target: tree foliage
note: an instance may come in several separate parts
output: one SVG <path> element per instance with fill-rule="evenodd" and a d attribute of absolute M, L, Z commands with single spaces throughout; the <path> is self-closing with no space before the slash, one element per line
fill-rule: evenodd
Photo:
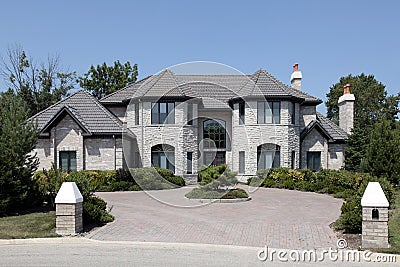
<path fill-rule="evenodd" d="M 80 77 L 80 86 L 85 89 L 89 91 L 93 96 L 99 99 L 120 89 L 137 80 L 138 71 L 137 64 L 131 65 L 129 61 L 123 64 L 118 61 L 115 61 L 113 66 L 107 66 L 105 62 L 101 65 L 97 65 L 97 67 L 91 66 L 88 72 L 82 77 Z"/>
<path fill-rule="evenodd" d="M 343 86 L 348 83 L 351 85 L 351 91 L 355 96 L 356 99 L 354 107 L 354 126 L 352 134 L 347 141 L 345 164 L 346 169 L 352 171 L 362 171 L 361 164 L 366 155 L 367 148 L 370 138 L 369 136 L 373 125 L 383 120 L 389 120 L 393 121 L 398 118 L 400 94 L 394 95 L 388 95 L 383 84 L 377 81 L 373 75 L 361 74 L 357 76 L 350 75 L 340 78 L 339 82 L 330 87 L 330 91 L 327 95 L 328 100 L 326 101 L 327 111 L 327 117 L 338 124 L 339 119 L 338 99 L 343 93 Z"/>
<path fill-rule="evenodd" d="M 31 153 L 37 142 L 37 126 L 33 123 L 27 123 L 28 112 L 24 102 L 20 96 L 16 95 L 10 91 L 0 95 L 0 189 L 0 214 L 4 214 L 14 209 L 23 207 L 29 204 L 33 204 L 34 194 L 34 185 L 31 178 L 38 165 L 38 160 L 35 154 Z"/>
<path fill-rule="evenodd" d="M 365 158 L 361 163 L 362 171 L 368 172 L 375 176 L 383 176 L 396 185 L 400 180 L 400 122 L 387 120 L 382 120 L 382 121 L 374 125 L 371 130 L 366 148 L 366 153 Z"/>
<path fill-rule="evenodd" d="M 6 82 L 11 90 L 21 97 L 28 109 L 28 115 L 31 116 L 37 113 L 59 101 L 68 94 L 69 90 L 73 89 L 76 84 L 76 73 L 61 70 L 60 59 L 58 56 L 52 57 L 49 56 L 46 62 L 37 63 L 34 59 L 28 57 L 22 46 L 17 45 L 8 49 L 6 57 L 2 57 L 0 61 L 0 74 Z"/>

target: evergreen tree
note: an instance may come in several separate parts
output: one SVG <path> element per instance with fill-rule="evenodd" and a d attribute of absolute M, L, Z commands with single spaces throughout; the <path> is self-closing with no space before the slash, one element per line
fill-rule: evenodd
<path fill-rule="evenodd" d="M 375 124 L 372 128 L 366 148 L 366 152 L 365 159 L 361 162 L 362 171 L 367 172 L 378 177 L 383 176 L 396 185 L 400 180 L 400 122 L 388 120 L 385 119 Z"/>
<path fill-rule="evenodd" d="M 0 153 L 0 214 L 5 214 L 11 210 L 23 208 L 26 205 L 34 203 L 34 195 L 32 177 L 38 166 L 38 160 L 32 152 L 37 142 L 37 126 L 33 123 L 27 123 L 28 112 L 24 102 L 21 98 L 10 91 L 1 94 L 0 99 L 0 151 L 3 153 Z"/>
<path fill-rule="evenodd" d="M 95 67 L 92 65 L 89 70 L 84 76 L 79 78 L 81 87 L 87 90 L 95 97 L 99 99 L 124 87 L 133 82 L 137 81 L 138 71 L 137 64 L 131 65 L 129 61 L 123 64 L 118 61 L 114 61 L 114 66 L 108 66 L 104 63 Z"/>
<path fill-rule="evenodd" d="M 326 101 L 327 111 L 327 117 L 338 124 L 339 116 L 338 99 L 343 93 L 343 86 L 348 83 L 351 85 L 351 91 L 355 96 L 356 99 L 354 107 L 354 126 L 352 134 L 347 141 L 345 163 L 345 169 L 352 171 L 361 171 L 361 164 L 366 155 L 366 151 L 369 140 L 369 135 L 374 124 L 384 119 L 394 121 L 398 116 L 399 108 L 400 94 L 388 96 L 384 85 L 376 80 L 373 75 L 361 74 L 357 76 L 350 75 L 340 78 L 339 82 L 330 87 L 330 91 L 327 95 L 328 100 Z"/>

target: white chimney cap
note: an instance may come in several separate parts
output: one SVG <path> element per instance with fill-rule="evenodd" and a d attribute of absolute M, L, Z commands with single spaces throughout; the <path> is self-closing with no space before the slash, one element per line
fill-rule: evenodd
<path fill-rule="evenodd" d="M 388 207 L 389 203 L 379 183 L 380 182 L 369 182 L 361 200 L 361 205 L 364 207 Z"/>
<path fill-rule="evenodd" d="M 72 204 L 79 203 L 83 202 L 83 198 L 75 182 L 64 182 L 59 190 L 55 199 L 55 203 L 58 204 Z"/>

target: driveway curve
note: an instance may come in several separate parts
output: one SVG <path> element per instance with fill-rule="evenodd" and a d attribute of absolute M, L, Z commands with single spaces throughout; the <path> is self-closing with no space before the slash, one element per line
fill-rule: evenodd
<path fill-rule="evenodd" d="M 194 208 L 185 208 L 164 204 L 151 197 L 144 192 L 105 192 L 96 194 L 108 202 L 108 207 L 112 207 L 111 213 L 115 216 L 115 221 L 88 233 L 86 237 L 98 240 L 113 241 L 171 242 L 184 243 L 196 243 L 230 245 L 262 247 L 266 245 L 273 248 L 302 249 L 312 249 L 336 247 L 336 236 L 329 225 L 339 217 L 342 200 L 326 195 L 280 189 L 260 188 L 251 194 L 252 201 L 233 203 L 215 203 Z M 194 187 L 184 187 L 179 189 L 159 191 L 152 193 L 160 198 L 169 202 L 183 203 L 188 200 L 183 196 Z"/>

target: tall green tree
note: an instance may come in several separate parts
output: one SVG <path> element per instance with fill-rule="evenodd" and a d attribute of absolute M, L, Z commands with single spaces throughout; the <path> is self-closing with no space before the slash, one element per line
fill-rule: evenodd
<path fill-rule="evenodd" d="M 393 183 L 398 184 L 400 180 L 400 122 L 384 119 L 382 121 L 375 124 L 371 127 L 371 132 L 368 139 L 368 143 L 366 147 L 366 154 L 361 166 L 363 171 L 378 177 L 383 176 Z"/>
<path fill-rule="evenodd" d="M 108 66 L 104 63 L 95 67 L 92 65 L 87 73 L 82 77 L 80 77 L 80 86 L 85 89 L 89 91 L 93 96 L 99 99 L 124 87 L 133 82 L 137 80 L 138 73 L 138 69 L 137 64 L 131 65 L 129 61 L 123 64 L 118 61 L 115 61 L 113 66 Z"/>
<path fill-rule="evenodd" d="M 38 167 L 38 159 L 32 152 L 37 142 L 37 137 L 38 131 L 35 123 L 26 121 L 29 114 L 25 103 L 20 97 L 10 90 L 0 95 L 0 190 L 0 215 L 3 215 L 15 209 L 23 207 L 33 203 L 34 187 L 31 177 Z"/>
<path fill-rule="evenodd" d="M 346 149 L 345 168 L 350 171 L 362 171 L 361 164 L 366 155 L 367 146 L 369 141 L 369 135 L 374 124 L 384 119 L 394 121 L 398 116 L 399 109 L 400 93 L 396 95 L 388 95 L 384 85 L 376 80 L 373 75 L 361 74 L 357 76 L 350 75 L 340 78 L 340 81 L 331 87 L 327 97 L 326 105 L 327 109 L 327 117 L 338 124 L 339 116 L 338 99 L 343 93 L 343 88 L 348 82 L 351 86 L 351 91 L 355 96 L 356 99 L 354 107 L 354 126 L 352 134 L 348 139 Z"/>
<path fill-rule="evenodd" d="M 28 109 L 29 116 L 33 115 L 61 100 L 64 96 L 68 95 L 68 92 L 76 86 L 76 72 L 62 71 L 60 64 L 60 59 L 58 56 L 54 57 L 49 56 L 46 62 L 37 63 L 34 59 L 28 57 L 22 46 L 17 45 L 9 48 L 5 57 L 1 57 L 0 62 L 0 74 L 11 89 L 24 100 Z"/>

